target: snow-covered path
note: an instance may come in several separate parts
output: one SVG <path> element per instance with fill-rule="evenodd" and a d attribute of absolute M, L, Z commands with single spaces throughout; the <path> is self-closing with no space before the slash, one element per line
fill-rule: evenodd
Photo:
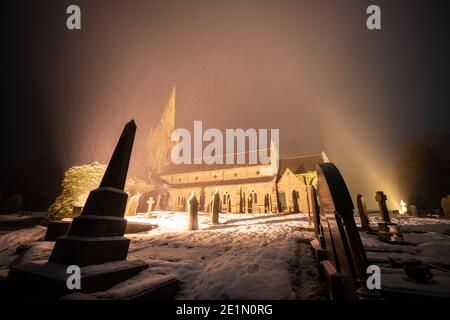
<path fill-rule="evenodd" d="M 318 281 L 317 270 L 312 253 L 307 241 L 313 237 L 313 233 L 307 229 L 307 217 L 299 214 L 221 214 L 220 225 L 208 225 L 209 215 L 201 214 L 199 219 L 201 231 L 183 231 L 186 219 L 186 213 L 162 214 L 159 219 L 149 219 L 149 222 L 159 224 L 161 227 L 143 234 L 127 235 L 132 241 L 129 256 L 146 260 L 150 265 L 149 269 L 135 279 L 154 273 L 163 274 L 175 273 L 182 283 L 182 289 L 178 296 L 179 299 L 316 299 L 323 297 L 322 285 Z"/>

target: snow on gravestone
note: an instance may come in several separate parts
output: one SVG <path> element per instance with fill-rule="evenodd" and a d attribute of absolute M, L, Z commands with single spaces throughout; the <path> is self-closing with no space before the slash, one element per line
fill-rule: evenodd
<path fill-rule="evenodd" d="M 11 268 L 7 278 L 7 283 L 10 287 L 13 294 L 44 298 L 57 298 L 69 292 L 66 281 L 69 276 L 66 269 L 70 265 L 81 267 L 81 291 L 87 293 L 106 289 L 135 275 L 144 269 L 148 268 L 148 264 L 141 260 L 126 260 L 130 240 L 123 237 L 127 223 L 124 218 L 124 214 L 128 196 L 124 191 L 125 184 L 136 128 L 134 121 L 130 121 L 124 128 L 98 189 L 91 191 L 81 214 L 74 219 L 68 234 L 57 239 L 48 263 L 43 264 L 33 263 L 23 264 Z M 175 278 L 172 283 L 174 288 L 178 285 Z"/>

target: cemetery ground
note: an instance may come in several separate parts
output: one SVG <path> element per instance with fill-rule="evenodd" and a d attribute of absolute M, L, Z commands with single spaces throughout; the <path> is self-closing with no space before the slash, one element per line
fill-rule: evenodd
<path fill-rule="evenodd" d="M 108 299 L 121 299 L 129 297 L 151 282 L 173 274 L 180 280 L 181 286 L 176 299 L 327 299 L 326 289 L 319 279 L 318 268 L 309 242 L 314 238 L 313 226 L 308 225 L 307 214 L 220 214 L 220 225 L 209 225 L 210 215 L 199 213 L 200 231 L 186 231 L 187 212 L 156 212 L 154 218 L 132 217 L 128 220 L 155 224 L 156 228 L 149 231 L 126 235 L 131 241 L 128 257 L 132 259 L 142 259 L 149 264 L 149 268 L 132 278 L 105 291 L 91 294 L 89 298 Z M 373 263 L 386 263 L 390 257 L 419 259 L 432 266 L 432 270 L 450 270 L 450 220 L 440 219 L 406 217 L 398 215 L 391 215 L 392 222 L 399 224 L 405 241 L 409 245 L 394 245 L 379 241 L 376 235 L 360 232 L 369 260 Z M 46 230 L 43 226 L 26 226 L 0 231 L 0 277 L 5 278 L 11 266 L 29 262 L 47 261 L 55 243 L 43 240 Z M 370 214 L 370 224 L 375 227 L 380 220 L 379 214 Z M 0 225 L 16 219 L 13 216 L 0 216 Z M 359 219 L 356 213 L 355 220 L 359 226 Z"/>

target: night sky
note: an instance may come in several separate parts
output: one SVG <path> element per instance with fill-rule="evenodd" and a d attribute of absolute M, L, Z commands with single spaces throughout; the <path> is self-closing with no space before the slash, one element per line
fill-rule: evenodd
<path fill-rule="evenodd" d="M 398 203 L 402 195 L 394 179 L 395 155 L 403 144 L 417 134 L 449 134 L 450 105 L 449 1 L 272 1 L 179 0 L 145 1 L 66 1 L 14 1 L 10 4 L 2 4 L 2 78 L 1 141 L 0 202 L 17 192 L 26 195 L 28 207 L 39 192 L 51 198 L 58 189 L 62 172 L 72 165 L 96 161 L 107 162 L 124 124 L 134 117 L 138 128 L 130 171 L 134 175 L 146 176 L 145 155 L 147 151 L 145 142 L 149 129 L 158 121 L 173 85 L 177 87 L 177 127 L 191 128 L 194 120 L 203 120 L 204 128 L 280 128 L 280 151 L 282 156 L 316 154 L 324 150 L 344 175 L 352 194 L 363 191 L 370 199 L 376 190 L 384 190 L 391 201 Z M 82 14 L 82 30 L 73 32 L 66 28 L 66 7 L 71 4 L 79 4 Z M 366 7 L 371 4 L 380 5 L 382 13 L 382 30 L 370 31 L 366 28 Z"/>

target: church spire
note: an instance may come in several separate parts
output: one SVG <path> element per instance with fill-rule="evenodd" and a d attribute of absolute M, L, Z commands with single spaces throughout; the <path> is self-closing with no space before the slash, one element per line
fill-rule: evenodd
<path fill-rule="evenodd" d="M 176 87 L 174 86 L 171 91 L 171 93 L 160 120 L 158 124 L 150 130 L 148 141 L 148 159 L 150 174 L 159 174 L 169 163 L 169 154 L 173 144 L 170 138 L 171 134 L 175 128 L 175 116 L 176 110 L 175 106 L 176 98 Z"/>

